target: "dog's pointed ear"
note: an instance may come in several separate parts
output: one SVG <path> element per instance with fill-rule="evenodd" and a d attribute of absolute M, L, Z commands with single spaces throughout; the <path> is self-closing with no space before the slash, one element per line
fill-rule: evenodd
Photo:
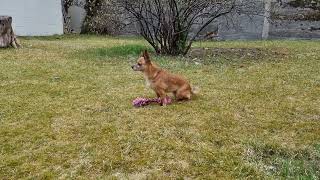
<path fill-rule="evenodd" d="M 143 52 L 143 56 L 146 62 L 149 63 L 151 62 L 149 54 L 147 50 L 146 50 Z"/>
<path fill-rule="evenodd" d="M 8 19 L 8 23 L 11 24 L 12 24 L 12 17 L 9 17 Z"/>

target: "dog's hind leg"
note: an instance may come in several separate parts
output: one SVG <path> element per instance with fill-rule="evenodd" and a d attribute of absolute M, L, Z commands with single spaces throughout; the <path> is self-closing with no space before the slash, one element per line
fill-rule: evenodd
<path fill-rule="evenodd" d="M 183 87 L 178 90 L 177 91 L 175 94 L 175 96 L 178 101 L 189 100 L 191 99 L 191 90 L 190 86 L 185 86 Z"/>

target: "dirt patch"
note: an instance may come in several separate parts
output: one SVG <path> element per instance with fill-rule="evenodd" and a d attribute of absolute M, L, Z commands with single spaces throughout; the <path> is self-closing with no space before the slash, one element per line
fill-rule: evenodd
<path fill-rule="evenodd" d="M 272 49 L 252 48 L 194 48 L 190 51 L 189 55 L 190 57 L 195 58 L 215 57 L 227 59 L 232 59 L 236 58 L 241 59 L 255 59 L 272 58 L 286 57 L 288 55 L 288 51 L 285 49 Z"/>

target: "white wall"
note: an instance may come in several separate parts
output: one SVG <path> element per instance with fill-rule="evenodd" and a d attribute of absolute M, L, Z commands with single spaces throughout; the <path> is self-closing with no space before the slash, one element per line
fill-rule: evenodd
<path fill-rule="evenodd" d="M 15 31 L 17 35 L 22 36 L 41 36 L 59 34 L 63 34 L 63 22 L 61 6 L 61 0 L 0 0 L 0 15 L 8 15 L 13 17 L 13 26 Z"/>

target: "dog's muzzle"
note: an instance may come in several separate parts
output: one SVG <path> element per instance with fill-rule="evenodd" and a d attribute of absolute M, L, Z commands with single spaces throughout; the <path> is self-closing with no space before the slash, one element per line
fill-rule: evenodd
<path fill-rule="evenodd" d="M 134 65 L 130 67 L 135 71 L 140 71 L 140 66 L 136 65 Z"/>

